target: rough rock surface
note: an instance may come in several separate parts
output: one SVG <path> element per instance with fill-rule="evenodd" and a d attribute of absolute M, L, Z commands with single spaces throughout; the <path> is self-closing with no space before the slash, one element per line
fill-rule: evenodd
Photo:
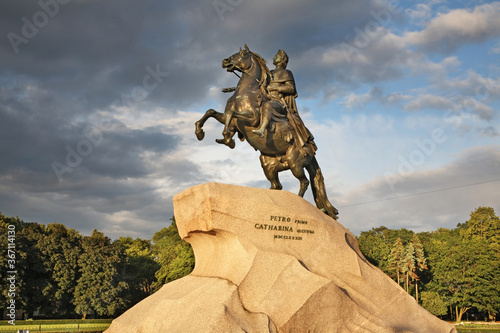
<path fill-rule="evenodd" d="M 193 246 L 197 262 L 194 271 L 188 276 L 163 286 L 158 292 L 142 301 L 114 321 L 106 333 L 170 332 L 402 332 L 457 332 L 453 326 L 440 320 L 418 305 L 414 299 L 381 271 L 369 263 L 359 251 L 356 239 L 348 230 L 303 199 L 287 191 L 277 191 L 213 183 L 209 183 L 187 189 L 174 197 L 174 209 L 180 236 Z"/>

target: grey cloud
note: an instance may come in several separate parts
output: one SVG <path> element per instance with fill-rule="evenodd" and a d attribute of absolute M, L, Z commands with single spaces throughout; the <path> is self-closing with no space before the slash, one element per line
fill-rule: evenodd
<path fill-rule="evenodd" d="M 367 230 L 373 227 L 383 225 L 393 228 L 409 228 L 417 231 L 434 230 L 438 227 L 445 227 L 452 228 L 467 219 L 471 211 L 480 206 L 490 206 L 499 211 L 500 194 L 498 176 L 498 170 L 500 166 L 500 150 L 496 145 L 472 148 L 463 152 L 452 162 L 435 169 L 426 171 L 417 171 L 410 174 L 402 175 L 395 174 L 390 181 L 395 191 L 391 191 L 387 177 L 377 178 L 345 196 L 341 199 L 346 208 L 340 207 L 344 223 L 353 231 Z M 352 216 L 355 216 L 362 221 L 350 221 Z"/>
<path fill-rule="evenodd" d="M 500 97 L 500 79 L 491 73 L 487 78 L 481 75 L 472 70 L 468 70 L 466 75 L 461 77 L 449 78 L 437 81 L 434 85 L 436 88 L 445 91 L 460 91 L 461 94 L 480 101 L 489 101 L 498 100 Z"/>
<path fill-rule="evenodd" d="M 418 96 L 406 104 L 405 103 L 404 109 L 410 111 L 419 110 L 427 108 L 441 110 L 448 110 L 453 108 L 455 104 L 450 100 L 448 98 L 436 95 L 428 94 L 424 94 Z"/>
<path fill-rule="evenodd" d="M 498 130 L 494 127 L 493 126 L 489 126 L 484 128 L 479 129 L 480 133 L 481 136 L 496 137 L 500 136 L 500 134 Z"/>
<path fill-rule="evenodd" d="M 58 14 L 54 17 L 25 45 L 19 45 L 19 54 L 14 54 L 7 39 L 2 39 L 1 50 L 6 57 L 5 63 L 12 74 L 29 76 L 36 84 L 48 87 L 60 94 L 65 93 L 98 108 L 107 106 L 122 94 L 129 93 L 134 86 L 141 85 L 146 72 L 146 66 L 155 67 L 157 63 L 167 68 L 176 68 L 174 59 L 178 58 L 179 42 L 186 33 L 180 12 L 189 11 L 190 5 L 151 1 L 139 2 L 129 2 L 115 1 L 99 2 L 72 2 L 61 7 Z M 41 8 L 32 5 L 16 9 L 15 14 L 9 13 L 8 25 L 2 31 L 16 31 L 20 33 L 23 23 L 20 17 L 28 17 Z M 181 85 L 186 87 L 187 81 L 167 80 L 162 84 L 167 87 L 164 91 Z M 175 95 L 167 95 L 170 103 L 176 102 Z M 157 44 L 162 46 L 159 50 L 155 48 Z M 182 95 L 189 95 L 186 90 Z M 179 95 L 178 102 L 182 100 Z"/>
<path fill-rule="evenodd" d="M 99 142 L 91 142 L 86 134 L 90 130 L 95 130 L 96 124 L 86 121 L 76 123 L 67 115 L 60 116 L 55 110 L 60 110 L 70 106 L 69 101 L 51 102 L 51 96 L 44 107 L 44 96 L 31 104 L 21 100 L 10 99 L 0 110 L 0 136 L 1 140 L 0 151 L 5 159 L 0 168 L 5 173 L 21 169 L 36 173 L 54 174 L 51 166 L 54 161 L 63 164 L 67 164 L 68 154 L 81 148 L 82 152 L 82 165 L 91 169 L 97 174 L 101 173 L 118 177 L 145 174 L 146 168 L 141 162 L 140 153 L 147 151 L 158 153 L 163 153 L 174 148 L 179 140 L 174 136 L 163 133 L 160 128 L 147 128 L 143 130 L 131 130 L 122 125 L 115 131 L 102 131 L 97 128 Z"/>
<path fill-rule="evenodd" d="M 151 172 L 148 160 L 141 156 L 145 153 L 154 153 L 160 156 L 167 153 L 177 147 L 179 140 L 177 137 L 162 133 L 159 129 L 151 128 L 146 128 L 142 130 L 132 130 L 125 128 L 121 131 L 117 132 L 102 132 L 103 139 L 102 143 L 97 146 L 94 153 L 88 157 L 88 162 L 84 161 L 86 167 L 94 174 L 104 175 L 115 178 L 130 177 L 141 177 L 145 176 Z"/>
<path fill-rule="evenodd" d="M 497 18 L 500 11 L 500 2 L 491 2 L 493 3 L 483 4 L 476 7 L 472 10 L 464 9 L 456 9 L 436 17 L 429 22 L 424 30 L 415 32 L 410 32 L 405 35 L 408 42 L 426 51 L 448 54 L 467 43 L 481 43 L 498 36 L 500 33 L 500 24 Z"/>
<path fill-rule="evenodd" d="M 405 44 L 401 37 L 395 35 L 379 25 L 375 33 L 365 38 L 366 42 L 359 46 L 355 41 L 347 39 L 331 45 L 323 46 L 309 51 L 302 56 L 304 62 L 308 59 L 315 57 L 317 61 L 309 63 L 309 73 L 307 84 L 312 88 L 320 90 L 325 81 L 334 81 L 351 88 L 356 88 L 365 83 L 375 83 L 398 79 L 403 77 L 408 69 L 412 70 L 416 66 L 426 62 L 422 55 L 407 49 Z M 314 78 L 319 78 L 314 85 L 308 81 Z"/>
<path fill-rule="evenodd" d="M 369 102 L 376 101 L 384 105 L 398 105 L 402 102 L 409 100 L 414 97 L 409 95 L 404 95 L 399 92 L 394 92 L 388 95 L 384 95 L 383 90 L 377 86 L 372 86 L 368 92 L 362 95 L 358 95 L 351 93 L 345 97 L 343 102 L 341 104 L 345 106 L 348 109 L 357 108 L 361 108 Z"/>
<path fill-rule="evenodd" d="M 250 2 L 244 1 L 224 13 L 222 22 L 212 2 L 169 3 L 150 0 L 138 3 L 118 1 L 96 2 L 92 1 L 74 2 L 60 6 L 58 14 L 50 20 L 28 44 L 19 46 L 20 52 L 15 56 L 6 38 L 0 48 L 11 73 L 26 75 L 39 84 L 69 95 L 94 108 L 105 107 L 137 85 L 141 84 L 147 66 L 163 65 L 171 75 L 147 98 L 152 102 L 184 107 L 194 102 L 193 95 L 198 103 L 205 99 L 208 87 L 224 74 L 219 65 L 221 60 L 234 52 L 245 43 L 270 60 L 278 48 L 284 48 L 290 55 L 294 73 L 302 77 L 300 83 L 307 87 L 300 90 L 305 94 L 312 92 L 306 85 L 315 84 L 322 86 L 337 74 L 330 71 L 322 75 L 313 75 L 325 71 L 320 69 L 312 74 L 309 62 L 315 63 L 315 58 L 301 59 L 304 53 L 316 47 L 332 45 L 351 37 L 355 32 L 354 27 L 364 27 L 365 23 L 374 20 L 371 11 L 385 10 L 385 5 L 381 2 L 362 0 L 333 3 L 322 0 L 309 2 L 297 1 Z M 30 17 L 41 8 L 37 5 L 7 2 L 2 30 L 20 33 L 22 25 L 21 17 Z"/>
<path fill-rule="evenodd" d="M 334 2 L 323 0 L 305 1 L 265 0 L 233 2 L 232 10 L 225 12 L 221 18 L 212 1 L 169 1 L 147 0 L 72 1 L 59 7 L 59 12 L 25 44 L 20 44 L 17 55 L 7 37 L 10 31 L 22 36 L 23 16 L 32 21 L 33 15 L 41 10 L 38 1 L 5 0 L 0 3 L 0 56 L 0 152 L 2 156 L 0 183 L 0 200 L 2 213 L 45 223 L 59 221 L 86 232 L 98 227 L 115 235 L 130 233 L 147 235 L 159 229 L 173 214 L 170 194 L 206 180 L 208 172 L 177 152 L 183 140 L 161 125 L 145 128 L 120 123 L 117 119 L 138 117 L 163 110 L 166 118 L 175 116 L 177 110 L 198 110 L 214 98 L 209 89 L 235 80 L 221 68 L 221 60 L 237 51 L 244 43 L 270 61 L 279 47 L 290 55 L 290 67 L 296 78 L 301 99 L 321 95 L 338 97 L 353 87 L 402 77 L 407 69 L 426 61 L 425 55 L 408 50 L 405 39 L 390 33 L 387 27 L 401 18 L 395 14 L 379 29 L 381 34 L 348 64 L 342 54 L 331 61 L 323 61 L 326 55 L 338 56 L 340 43 L 353 41 L 358 30 L 376 21 L 372 13 L 386 9 L 387 2 L 362 0 Z M 59 181 L 51 165 L 55 161 L 65 166 L 69 146 L 75 151 L 86 138 L 85 131 L 98 128 L 104 113 L 112 120 L 110 127 L 101 130 L 102 142 L 91 147 L 93 151 Z M 143 99 L 129 101 L 134 92 L 144 87 L 144 80 L 158 64 L 166 75 Z M 373 89 L 368 97 L 384 102 L 407 100 L 407 95 L 385 95 Z M 268 188 L 266 181 L 258 180 L 251 184 Z M 484 129 L 484 133 L 495 133 L 496 129 Z"/>

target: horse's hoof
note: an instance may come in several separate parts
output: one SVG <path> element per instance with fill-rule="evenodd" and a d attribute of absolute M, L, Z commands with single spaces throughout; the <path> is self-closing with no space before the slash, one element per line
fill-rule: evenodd
<path fill-rule="evenodd" d="M 200 141 L 204 139 L 205 133 L 202 129 L 197 130 L 199 129 L 197 129 L 195 132 L 197 139 Z"/>
<path fill-rule="evenodd" d="M 215 141 L 220 144 L 223 144 L 228 146 L 229 148 L 234 149 L 235 147 L 235 141 L 232 139 L 228 140 L 224 139 L 216 139 Z"/>

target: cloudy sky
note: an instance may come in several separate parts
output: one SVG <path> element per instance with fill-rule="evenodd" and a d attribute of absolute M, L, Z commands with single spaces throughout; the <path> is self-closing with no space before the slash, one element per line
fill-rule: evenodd
<path fill-rule="evenodd" d="M 193 124 L 209 108 L 223 110 L 227 96 L 220 89 L 235 85 L 237 78 L 221 68 L 221 61 L 245 44 L 270 61 L 278 49 L 284 49 L 290 57 L 289 68 L 294 74 L 299 95 L 297 101 L 300 114 L 316 139 L 318 160 L 324 174 L 330 199 L 340 212 L 340 222 L 356 234 L 380 225 L 422 231 L 454 226 L 467 220 L 471 211 L 480 206 L 491 206 L 500 214 L 500 2 L 470 1 L 298 0 L 214 0 L 172 1 L 144 0 L 46 0 L 35 1 L 1 0 L 0 8 L 0 211 L 5 215 L 42 223 L 59 222 L 89 235 L 95 228 L 114 238 L 122 235 L 149 238 L 168 223 L 173 214 L 172 195 L 206 181 L 267 188 L 269 184 L 262 173 L 257 154 L 246 142 L 238 142 L 234 151 L 213 141 L 221 136 L 222 128 L 215 120 L 207 122 L 205 141 L 196 141 Z M 286 190 L 298 192 L 298 181 L 286 171 L 280 175 Z"/>

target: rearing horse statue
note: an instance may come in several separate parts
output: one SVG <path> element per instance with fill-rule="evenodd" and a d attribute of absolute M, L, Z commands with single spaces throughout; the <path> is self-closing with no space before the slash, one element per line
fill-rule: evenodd
<path fill-rule="evenodd" d="M 339 211 L 328 201 L 323 175 L 312 150 L 308 145 L 314 145 L 314 142 L 304 143 L 297 133 L 293 118 L 287 115 L 287 107 L 277 107 L 276 103 L 272 103 L 267 90 L 271 75 L 265 60 L 246 46 L 238 52 L 222 61 L 222 67 L 231 72 L 238 71 L 242 73 L 236 88 L 227 89 L 234 92 L 227 102 L 224 114 L 212 109 L 207 110 L 204 116 L 196 122 L 195 133 L 199 141 L 204 138 L 203 124 L 212 117 L 224 125 L 223 138 L 215 140 L 234 149 L 235 144 L 233 137 L 236 133 L 241 141 L 245 140 L 256 150 L 260 151 L 260 161 L 266 177 L 271 182 L 271 189 L 281 190 L 282 186 L 279 180 L 278 173 L 285 170 L 291 170 L 292 174 L 300 181 L 300 189 L 298 195 L 303 196 L 310 183 L 305 174 L 304 169 L 309 173 L 313 195 L 317 207 L 336 220 Z M 257 130 L 261 122 L 261 112 L 268 112 L 272 115 L 264 135 Z"/>

